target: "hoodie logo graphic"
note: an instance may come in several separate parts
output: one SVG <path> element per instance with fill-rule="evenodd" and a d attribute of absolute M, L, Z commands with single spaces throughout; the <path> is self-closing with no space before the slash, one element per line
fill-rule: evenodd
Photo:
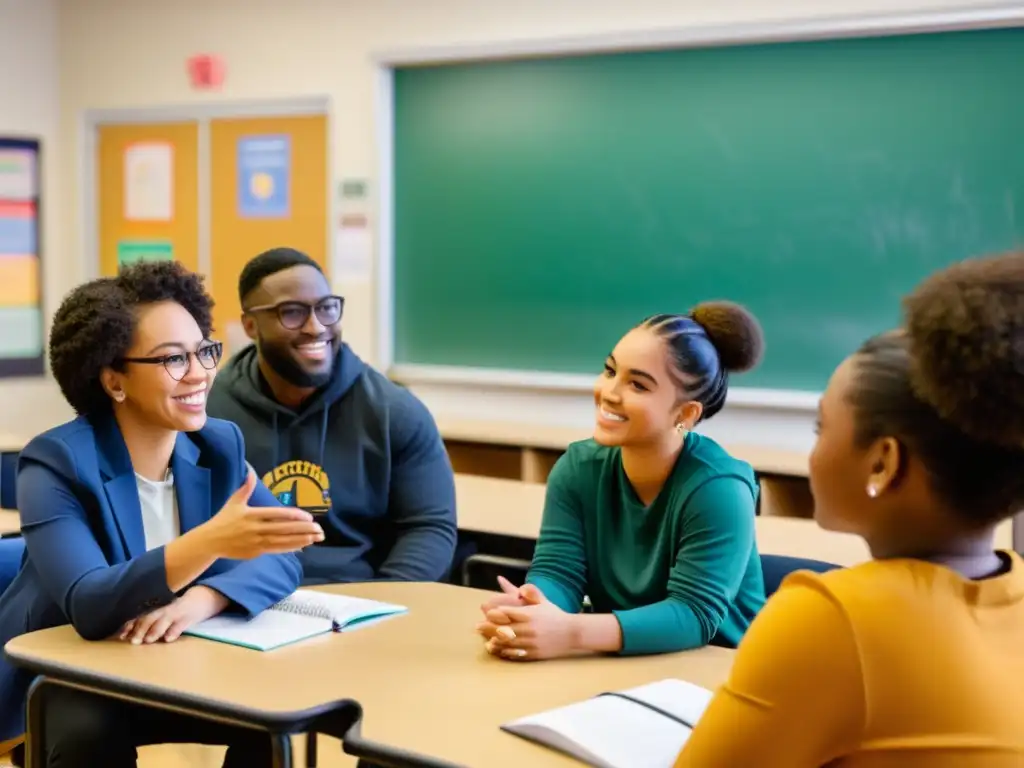
<path fill-rule="evenodd" d="M 313 514 L 326 514 L 331 509 L 330 482 L 326 472 L 319 465 L 306 461 L 289 461 L 281 464 L 263 476 L 262 481 L 284 506 L 297 507 Z"/>

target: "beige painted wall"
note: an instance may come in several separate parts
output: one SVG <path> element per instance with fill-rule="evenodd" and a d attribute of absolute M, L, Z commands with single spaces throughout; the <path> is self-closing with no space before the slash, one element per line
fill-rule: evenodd
<path fill-rule="evenodd" d="M 942 7 L 934 0 L 634 0 L 520 0 L 514 4 L 476 0 L 291 0 L 0 0 L 5 22 L 0 24 L 0 57 L 31 61 L 29 78 L 11 77 L 9 67 L 0 68 L 0 93 L 13 88 L 15 107 L 26 127 L 60 139 L 49 147 L 47 227 L 48 255 L 46 284 L 52 298 L 93 272 L 83 259 L 81 117 L 86 109 L 158 106 L 327 94 L 333 103 L 334 176 L 375 178 L 377 168 L 373 53 L 398 48 L 545 38 L 799 17 L 871 14 Z M 61 402 L 53 385 L 0 383 L 2 401 L 30 404 L 0 410 L 0 430 L 35 430 L 53 419 L 47 410 Z M 358 351 L 373 360 L 375 335 L 373 288 L 337 286 L 348 296 L 345 335 Z M 197 93 L 188 86 L 184 62 L 189 55 L 203 51 L 221 54 L 227 62 L 227 84 L 219 94 Z M 523 418 L 522 408 L 537 412 L 539 420 L 556 413 L 564 420 L 591 419 L 586 397 L 575 397 L 570 408 L 521 392 L 511 418 Z M 433 409 L 447 412 L 467 405 L 463 394 L 424 393 Z M 511 403 L 477 400 L 468 405 L 488 414 L 511 407 Z M 59 133 L 57 127 L 58 62 L 53 37 L 54 7 L 59 7 Z M 986 0 L 960 0 L 958 8 L 990 6 Z M 809 420 L 799 427 L 798 443 L 810 440 Z M 11 99 L 0 100 L 0 122 L 8 118 Z M 770 442 L 778 432 L 777 426 L 763 430 Z"/>

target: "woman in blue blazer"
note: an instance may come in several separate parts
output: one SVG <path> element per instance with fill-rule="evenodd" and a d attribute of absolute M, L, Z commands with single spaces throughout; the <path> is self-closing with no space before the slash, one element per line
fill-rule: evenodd
<path fill-rule="evenodd" d="M 305 511 L 282 507 L 245 464 L 242 436 L 235 424 L 206 418 L 205 400 L 221 356 L 221 345 L 211 340 L 211 302 L 199 277 L 170 261 L 129 267 L 117 277 L 92 281 L 72 291 L 55 314 L 49 345 L 51 367 L 62 392 L 79 417 L 33 439 L 20 455 L 17 492 L 27 556 L 21 571 L 0 599 L 0 645 L 23 633 L 69 623 L 87 640 L 111 639 L 140 644 L 174 641 L 191 625 L 224 611 L 254 615 L 290 594 L 300 582 L 301 568 L 294 552 L 323 539 L 323 532 Z M 49 691 L 44 708 L 47 766 L 122 768 L 136 765 L 136 746 L 168 742 L 228 744 L 225 766 L 270 766 L 270 741 L 265 735 L 63 689 Z M 0 660 L 0 741 L 24 730 L 25 698 L 31 675 Z"/>

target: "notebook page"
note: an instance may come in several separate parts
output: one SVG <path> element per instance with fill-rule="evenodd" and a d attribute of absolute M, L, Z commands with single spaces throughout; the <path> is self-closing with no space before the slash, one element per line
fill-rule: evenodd
<path fill-rule="evenodd" d="M 671 768 L 690 732 L 685 726 L 632 702 L 618 698 L 603 696 L 524 718 L 508 724 L 507 730 L 568 753 L 596 768 Z"/>
<path fill-rule="evenodd" d="M 187 630 L 186 634 L 263 651 L 269 650 L 332 631 L 330 620 L 290 613 L 265 611 L 250 619 L 222 614 L 203 621 Z"/>
<path fill-rule="evenodd" d="M 341 628 L 368 620 L 404 612 L 408 610 L 403 606 L 339 594 L 331 594 L 309 589 L 300 589 L 273 608 L 278 612 L 285 611 L 317 616 L 329 617 Z"/>

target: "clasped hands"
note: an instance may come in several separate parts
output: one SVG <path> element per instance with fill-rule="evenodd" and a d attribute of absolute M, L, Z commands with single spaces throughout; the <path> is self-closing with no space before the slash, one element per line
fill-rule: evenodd
<path fill-rule="evenodd" d="M 486 649 L 490 654 L 505 659 L 520 661 L 533 661 L 571 655 L 577 651 L 577 617 L 564 611 L 548 600 L 536 586 L 529 584 L 517 587 L 500 575 L 498 579 L 502 592 L 484 602 L 480 607 L 486 620 L 477 625 L 477 631 L 486 641 Z"/>

